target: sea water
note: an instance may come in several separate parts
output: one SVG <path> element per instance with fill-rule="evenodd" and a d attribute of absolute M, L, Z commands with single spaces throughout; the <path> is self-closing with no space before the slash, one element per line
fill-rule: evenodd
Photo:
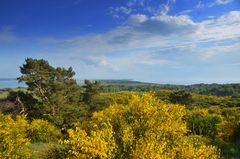
<path fill-rule="evenodd" d="M 26 87 L 25 83 L 21 82 L 19 83 L 17 79 L 0 79 L 0 88 L 13 88 L 22 87 Z"/>

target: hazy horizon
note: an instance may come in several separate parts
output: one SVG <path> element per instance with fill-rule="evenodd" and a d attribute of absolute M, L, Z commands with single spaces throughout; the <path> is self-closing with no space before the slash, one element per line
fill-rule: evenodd
<path fill-rule="evenodd" d="M 222 83 L 220 82 L 208 82 L 210 83 L 200 81 L 198 82 L 180 82 L 176 83 L 172 82 L 156 82 L 142 81 L 131 79 L 76 79 L 79 85 L 80 84 L 84 84 L 84 80 L 103 80 L 101 81 L 108 80 L 123 80 L 128 81 L 139 82 L 153 84 L 174 85 L 187 85 L 204 84 L 240 84 L 240 82 L 236 81 L 231 81 Z M 0 78 L 0 88 L 11 88 L 22 87 L 26 87 L 26 84 L 25 86 L 24 82 L 19 83 L 17 79 L 18 78 Z"/>

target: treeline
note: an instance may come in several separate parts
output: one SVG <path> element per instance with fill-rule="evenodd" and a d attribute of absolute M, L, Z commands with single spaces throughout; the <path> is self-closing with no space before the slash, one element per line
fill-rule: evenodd
<path fill-rule="evenodd" d="M 230 107 L 229 102 L 233 105 L 233 97 L 227 96 L 222 97 L 203 95 L 192 93 L 182 90 L 158 90 L 154 92 L 144 92 L 140 91 L 132 92 L 103 93 L 104 89 L 99 81 L 85 81 L 84 86 L 79 86 L 74 78 L 74 71 L 70 68 L 53 67 L 45 60 L 29 59 L 20 67 L 21 75 L 18 80 L 26 83 L 27 89 L 11 91 L 6 97 L 0 100 L 0 108 L 1 112 L 0 119 L 0 158 L 37 158 L 46 159 L 50 158 L 54 159 L 69 158 L 88 158 L 105 159 L 112 158 L 119 159 L 123 158 L 129 159 L 154 158 L 163 159 L 167 158 L 172 159 L 216 159 L 221 157 L 228 158 L 239 158 L 240 154 L 240 111 L 238 104 Z"/>
<path fill-rule="evenodd" d="M 181 85 L 161 84 L 145 84 L 147 83 L 141 84 L 128 84 L 126 81 L 125 84 L 112 84 L 114 85 L 109 84 L 103 85 L 103 88 L 104 92 L 111 92 L 130 91 L 134 91 L 145 92 L 161 90 L 163 89 L 168 90 L 184 90 L 191 93 L 203 94 L 208 95 L 221 96 L 225 96 L 240 97 L 240 84 L 205 84 L 185 85 Z"/>

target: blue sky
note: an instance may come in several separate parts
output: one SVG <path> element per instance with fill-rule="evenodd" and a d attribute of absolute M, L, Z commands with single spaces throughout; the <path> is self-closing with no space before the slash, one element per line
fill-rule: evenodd
<path fill-rule="evenodd" d="M 29 57 L 48 60 L 54 66 L 58 66 L 67 67 L 72 66 L 76 72 L 76 78 L 87 79 L 131 79 L 150 82 L 182 84 L 201 83 L 221 83 L 240 82 L 240 0 L 50 0 L 0 0 L 0 78 L 14 78 L 19 76 L 19 66 L 23 64 L 25 58 Z"/>

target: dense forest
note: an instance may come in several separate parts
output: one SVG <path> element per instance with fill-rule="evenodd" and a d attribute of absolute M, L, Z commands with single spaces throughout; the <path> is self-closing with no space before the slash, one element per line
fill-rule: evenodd
<path fill-rule="evenodd" d="M 240 97 L 240 85 L 239 83 L 229 84 L 203 84 L 183 85 L 162 84 L 146 83 L 137 81 L 125 80 L 100 80 L 101 84 L 102 83 L 104 93 L 105 92 L 109 92 L 130 91 L 139 91 L 143 92 L 150 91 L 156 91 L 160 89 L 171 90 L 184 90 L 188 92 L 200 94 L 210 95 L 219 96 L 225 96 Z"/>
<path fill-rule="evenodd" d="M 200 84 L 187 86 L 181 85 L 163 85 L 134 82 L 123 81 L 117 83 L 106 81 L 91 81 L 87 80 L 80 86 L 74 78 L 75 73 L 72 68 L 52 67 L 47 61 L 28 58 L 20 68 L 21 75 L 18 80 L 26 83 L 27 88 L 7 89 L 0 90 L 0 158 L 33 158 L 47 159 L 76 158 L 94 158 L 137 159 L 146 158 L 169 159 L 216 159 L 220 158 L 233 159 L 240 159 L 240 84 L 235 84 L 222 85 L 218 84 Z"/>

